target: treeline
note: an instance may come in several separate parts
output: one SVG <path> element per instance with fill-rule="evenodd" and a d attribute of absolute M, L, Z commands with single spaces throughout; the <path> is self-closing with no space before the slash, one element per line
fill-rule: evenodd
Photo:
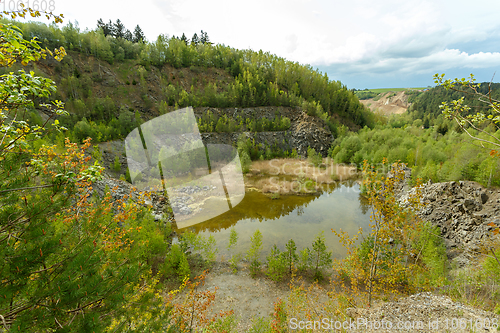
<path fill-rule="evenodd" d="M 339 81 L 333 81 L 310 66 L 289 61 L 266 52 L 247 50 L 238 50 L 221 44 L 213 45 L 209 41 L 208 35 L 202 31 L 200 36 L 196 35 L 189 41 L 185 36 L 178 38 L 160 34 L 155 41 L 149 42 L 139 37 L 139 26 L 130 35 L 120 22 L 105 24 L 100 20 L 98 29 L 81 31 L 78 25 L 70 23 L 60 29 L 55 25 L 48 25 L 32 22 L 16 22 L 23 31 L 25 40 L 37 36 L 43 47 L 54 48 L 62 45 L 67 49 L 100 59 L 111 64 L 129 59 L 143 66 L 145 71 L 142 75 L 146 78 L 152 66 L 160 68 L 167 65 L 177 68 L 216 68 L 223 69 L 234 78 L 233 82 L 217 85 L 213 82 L 202 89 L 184 89 L 173 83 L 167 84 L 164 100 L 171 107 L 195 106 L 228 107 L 281 106 L 309 106 L 310 114 L 324 117 L 329 123 L 331 128 L 335 133 L 338 123 L 338 118 L 345 119 L 351 125 L 359 127 L 374 125 L 373 114 L 359 102 L 353 91 L 349 90 Z M 73 92 L 78 91 L 78 86 L 86 85 L 79 94 L 71 93 L 67 94 L 69 99 L 81 99 L 87 105 L 87 99 L 94 99 L 88 86 L 99 80 L 99 76 L 94 73 L 82 73 L 80 78 L 77 73 L 69 72 L 66 80 L 71 81 L 61 87 L 69 86 Z M 87 116 L 87 121 L 103 121 L 94 116 Z M 66 62 L 72 62 L 68 56 Z"/>
<path fill-rule="evenodd" d="M 443 111 L 438 107 L 444 102 L 450 102 L 464 97 L 464 103 L 471 108 L 468 114 L 474 114 L 480 111 L 486 111 L 485 104 L 472 95 L 462 94 L 452 90 L 446 90 L 442 85 L 421 93 L 414 92 L 413 94 L 406 92 L 409 96 L 408 102 L 412 103 L 407 112 L 412 116 L 413 120 L 422 118 L 424 127 L 427 128 L 432 125 L 433 120 Z M 494 99 L 500 99 L 500 83 L 491 83 L 491 97 Z M 489 90 L 489 82 L 483 82 L 477 92 L 487 95 Z M 472 92 L 469 87 L 465 90 Z"/>
<path fill-rule="evenodd" d="M 197 119 L 199 132 L 240 132 L 249 131 L 253 132 L 272 131 L 284 131 L 290 129 L 291 122 L 289 118 L 276 115 L 274 119 L 270 120 L 264 117 L 263 118 L 251 117 L 242 117 L 239 115 L 235 118 L 230 118 L 226 115 L 218 116 L 213 113 L 209 109 Z"/>
<path fill-rule="evenodd" d="M 478 182 L 485 186 L 500 186 L 500 160 L 489 155 L 490 150 L 482 148 L 470 140 L 470 136 L 455 126 L 441 115 L 433 119 L 434 126 L 426 129 L 422 127 L 423 121 L 419 119 L 412 121 L 409 115 L 404 116 L 395 116 L 386 124 L 379 124 L 373 130 L 365 128 L 357 133 L 351 133 L 341 138 L 337 138 L 331 147 L 329 154 L 338 163 L 354 163 L 360 166 L 366 158 L 370 164 L 381 164 L 384 157 L 391 163 L 399 161 L 406 163 L 412 170 L 412 179 L 421 178 L 425 181 L 430 180 L 434 182 L 469 180 Z M 500 139 L 500 129 L 491 124 L 486 130 Z M 484 139 L 488 138 L 472 131 L 472 134 Z"/>

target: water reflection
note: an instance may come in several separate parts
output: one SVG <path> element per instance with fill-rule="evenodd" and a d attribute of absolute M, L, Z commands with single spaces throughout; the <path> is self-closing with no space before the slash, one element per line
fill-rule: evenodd
<path fill-rule="evenodd" d="M 369 207 L 367 202 L 360 194 L 359 185 L 353 181 L 325 185 L 322 193 L 313 195 L 293 195 L 283 196 L 274 200 L 269 196 L 256 191 L 247 192 L 240 204 L 227 212 L 212 219 L 187 228 L 175 231 L 181 233 L 187 230 L 207 236 L 214 235 L 221 254 L 226 255 L 225 251 L 229 238 L 229 229 L 234 225 L 239 237 L 236 251 L 245 252 L 250 246 L 250 238 L 258 228 L 263 235 L 263 255 L 275 244 L 283 250 L 285 244 L 290 238 L 294 239 L 298 249 L 309 247 L 318 233 L 323 230 L 327 244 L 335 257 L 341 257 L 345 255 L 345 251 L 340 245 L 336 236 L 331 232 L 332 228 L 337 230 L 341 229 L 352 234 L 357 233 L 359 226 L 366 230 L 369 224 Z"/>

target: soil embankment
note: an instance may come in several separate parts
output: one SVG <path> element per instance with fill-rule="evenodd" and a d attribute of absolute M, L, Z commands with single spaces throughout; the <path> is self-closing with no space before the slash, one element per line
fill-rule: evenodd
<path fill-rule="evenodd" d="M 359 101 L 362 103 L 374 112 L 384 115 L 399 114 L 405 113 L 410 105 L 408 102 L 408 95 L 405 94 L 405 91 L 400 91 L 398 92 L 390 92 L 384 93 L 378 100 L 374 100 L 378 97 L 374 98 Z"/>

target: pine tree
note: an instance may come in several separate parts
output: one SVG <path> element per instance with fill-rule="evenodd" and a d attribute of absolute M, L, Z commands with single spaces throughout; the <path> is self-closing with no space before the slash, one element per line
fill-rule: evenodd
<path fill-rule="evenodd" d="M 106 27 L 106 25 L 103 21 L 101 17 L 97 22 L 97 27 L 98 29 L 102 29 L 104 31 Z"/>
<path fill-rule="evenodd" d="M 201 29 L 200 39 L 200 43 L 205 44 L 212 44 L 209 39 L 208 34 L 202 30 Z"/>
<path fill-rule="evenodd" d="M 115 36 L 115 27 L 112 21 L 110 19 L 109 21 L 106 25 L 104 30 L 103 31 L 105 36 L 107 36 L 109 35 L 113 37 Z"/>
<path fill-rule="evenodd" d="M 124 38 L 125 36 L 125 27 L 119 18 L 116 22 L 114 25 L 114 37 L 119 38 Z"/>
<path fill-rule="evenodd" d="M 186 45 L 190 42 L 189 41 L 185 35 L 184 33 L 183 33 L 180 39 L 182 42 L 183 40 Z"/>
<path fill-rule="evenodd" d="M 127 29 L 124 35 L 124 38 L 127 40 L 132 42 L 133 40 L 133 36 L 131 32 L 129 32 L 131 31 Z"/>
<path fill-rule="evenodd" d="M 133 37 L 132 41 L 135 43 L 137 43 L 141 41 L 141 40 L 144 41 L 146 40 L 145 36 L 142 30 L 139 25 L 136 25 L 136 26 L 133 33 Z"/>
<path fill-rule="evenodd" d="M 195 32 L 191 40 L 191 45 L 197 45 L 200 41 L 198 36 Z"/>
<path fill-rule="evenodd" d="M 66 140 L 65 148 L 44 144 L 48 129 L 29 123 L 24 109 L 34 107 L 33 96 L 48 98 L 57 89 L 53 81 L 22 70 L 0 75 L 0 130 L 4 138 L 0 143 L 0 274 L 0 301 L 1 327 L 9 332 L 52 332 L 56 331 L 75 332 L 103 332 L 113 321 L 130 323 L 132 314 L 125 306 L 132 296 L 141 297 L 137 286 L 144 276 L 146 265 L 142 265 L 145 242 L 140 240 L 136 221 L 141 221 L 137 205 L 120 202 L 115 207 L 109 203 L 110 195 L 101 200 L 89 196 L 91 183 L 101 177 L 102 168 L 97 164 L 89 165 L 83 151 L 91 145 L 89 140 L 81 147 Z M 0 38 L 3 42 L 1 67 L 9 67 L 22 60 L 24 64 L 40 59 L 48 51 L 41 49 L 36 39 L 24 40 L 20 29 L 14 26 L 0 24 Z M 63 103 L 56 101 L 51 105 L 43 105 L 53 116 L 66 114 Z M 54 51 L 59 62 L 66 53 L 62 48 Z M 55 130 L 60 130 L 57 118 L 53 126 Z M 22 53 L 22 59 L 17 56 Z"/>

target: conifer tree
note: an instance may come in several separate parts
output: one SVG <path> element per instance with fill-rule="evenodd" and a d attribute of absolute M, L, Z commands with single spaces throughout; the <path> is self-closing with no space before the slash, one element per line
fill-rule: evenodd
<path fill-rule="evenodd" d="M 180 39 L 182 42 L 183 40 L 186 45 L 190 42 L 189 41 L 185 35 L 184 33 L 183 33 Z"/>
<path fill-rule="evenodd" d="M 211 44 L 210 40 L 209 39 L 208 34 L 202 30 L 201 29 L 200 39 L 200 43 L 205 44 Z"/>
<path fill-rule="evenodd" d="M 45 126 L 31 125 L 24 115 L 26 110 L 34 107 L 33 98 L 48 99 L 57 88 L 52 80 L 19 70 L 0 75 L 0 130 L 2 137 L 0 144 L 0 293 L 0 311 L 2 328 L 9 332 L 71 332 L 102 332 L 113 322 L 130 322 L 130 313 L 126 304 L 134 294 L 138 297 L 133 301 L 140 307 L 144 293 L 136 295 L 138 282 L 143 277 L 146 265 L 141 265 L 145 242 L 140 241 L 138 225 L 133 221 L 138 221 L 138 207 L 124 202 L 114 205 L 109 203 L 110 195 L 103 199 L 92 198 L 90 184 L 101 177 L 102 168 L 98 164 L 88 165 L 84 151 L 90 144 L 88 139 L 82 147 L 67 141 L 63 152 L 43 140 L 49 130 Z M 24 65 L 54 53 L 41 49 L 36 39 L 25 40 L 20 29 L 10 24 L 0 24 L 1 56 L 0 67 L 9 68 L 19 61 Z M 65 113 L 62 102 L 54 101 L 43 106 L 50 112 L 54 130 L 62 130 L 56 117 Z M 55 59 L 61 61 L 65 54 L 64 49 L 55 49 Z"/>
<path fill-rule="evenodd" d="M 116 22 L 114 25 L 114 37 L 119 38 L 124 38 L 125 36 L 125 27 L 119 18 Z"/>
<path fill-rule="evenodd" d="M 197 45 L 200 41 L 198 36 L 195 32 L 191 40 L 191 45 Z"/>
<path fill-rule="evenodd" d="M 135 43 L 137 43 L 141 41 L 141 40 L 144 41 L 146 40 L 145 36 L 142 30 L 139 25 L 136 25 L 136 26 L 133 33 L 133 37 L 132 41 Z"/>
<path fill-rule="evenodd" d="M 114 23 L 110 20 L 109 20 L 104 31 L 103 31 L 105 34 L 105 36 L 111 35 L 109 36 L 115 37 L 115 28 Z"/>
<path fill-rule="evenodd" d="M 133 36 L 131 32 L 129 32 L 131 31 L 127 29 L 124 34 L 124 38 L 127 40 L 132 42 L 133 40 Z"/>

